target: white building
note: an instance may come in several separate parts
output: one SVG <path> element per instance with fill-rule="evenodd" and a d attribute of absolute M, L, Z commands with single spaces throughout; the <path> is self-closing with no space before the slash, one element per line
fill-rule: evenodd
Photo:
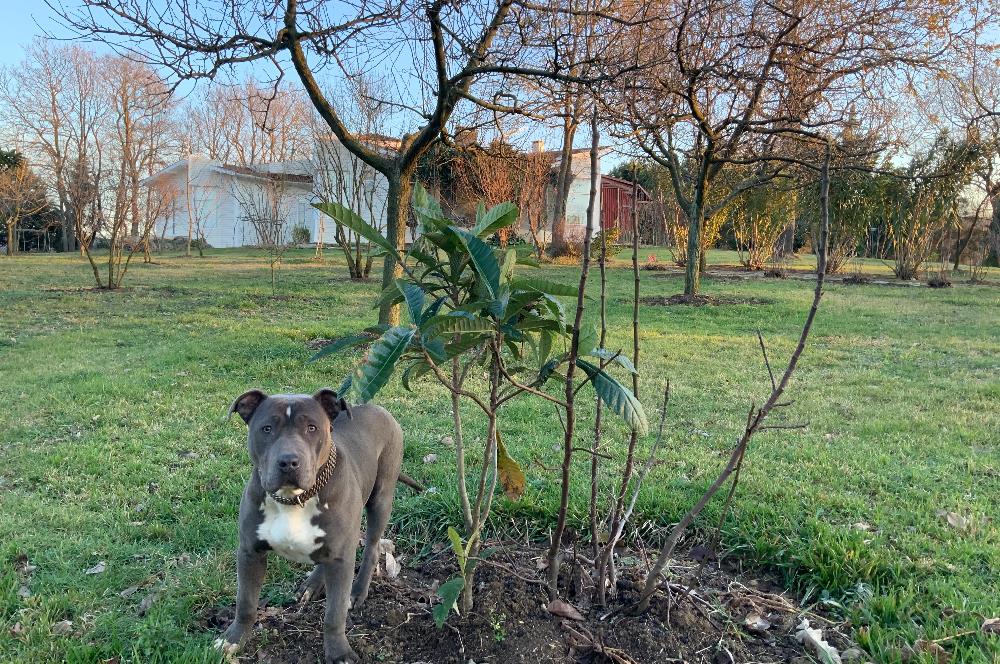
<path fill-rule="evenodd" d="M 335 243 L 335 221 L 315 209 L 311 203 L 321 201 L 336 202 L 350 208 L 363 219 L 377 228 L 384 226 L 388 188 L 386 179 L 332 138 L 317 147 L 311 160 L 241 167 L 194 155 L 174 163 L 145 179 L 142 183 L 166 193 L 169 202 L 156 226 L 156 234 L 169 238 L 184 237 L 203 238 L 211 247 L 224 248 L 270 244 L 278 239 L 289 243 L 293 227 L 302 226 L 308 229 L 311 242 Z M 591 176 L 589 148 L 572 151 L 572 181 L 567 202 L 567 239 L 580 241 L 585 228 Z M 363 140 L 377 149 L 391 150 L 398 146 L 398 140 L 382 136 L 366 136 Z M 543 234 L 549 239 L 554 211 L 554 187 L 551 183 L 546 190 L 547 229 Z M 560 159 L 559 151 L 544 151 L 543 141 L 534 141 L 532 150 L 548 155 L 552 162 L 552 177 Z M 597 193 L 596 210 L 601 211 L 600 186 Z M 465 201 L 470 210 L 475 210 L 474 202 Z M 280 229 L 281 237 L 275 237 L 274 228 Z"/>
<path fill-rule="evenodd" d="M 249 168 L 227 164 L 198 155 L 191 155 L 168 166 L 144 180 L 143 184 L 163 191 L 168 201 L 156 226 L 157 234 L 168 238 L 183 237 L 203 238 L 210 246 L 223 248 L 267 244 L 269 234 L 278 227 L 284 241 L 290 241 L 292 228 L 300 225 L 310 229 L 311 238 L 315 236 L 320 214 L 311 204 L 314 200 L 313 180 L 306 163 L 264 164 Z M 275 218 L 285 220 L 279 225 L 268 222 Z"/>

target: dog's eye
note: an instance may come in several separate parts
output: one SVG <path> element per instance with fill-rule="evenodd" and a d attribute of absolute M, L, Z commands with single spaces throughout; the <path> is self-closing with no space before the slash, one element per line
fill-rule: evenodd
<path fill-rule="evenodd" d="M 261 430 L 265 433 L 269 433 L 273 430 L 271 425 L 264 425 Z"/>
<path fill-rule="evenodd" d="M 314 432 L 318 429 L 317 428 L 315 425 L 311 424 L 307 427 L 308 432 Z"/>

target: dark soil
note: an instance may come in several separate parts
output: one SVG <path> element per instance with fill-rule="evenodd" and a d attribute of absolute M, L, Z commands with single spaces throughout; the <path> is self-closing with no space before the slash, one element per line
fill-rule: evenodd
<path fill-rule="evenodd" d="M 567 599 L 585 616 L 583 621 L 564 620 L 547 612 L 548 597 L 535 569 L 542 552 L 518 544 L 496 555 L 477 572 L 476 606 L 468 616 L 451 615 L 444 629 L 436 629 L 431 614 L 438 584 L 454 574 L 454 563 L 447 559 L 432 560 L 414 568 L 405 567 L 397 579 L 376 578 L 365 606 L 352 612 L 348 627 L 349 637 L 362 662 L 439 663 L 444 664 L 613 662 L 619 664 L 674 662 L 703 662 L 707 664 L 734 664 L 740 662 L 787 662 L 807 654 L 792 636 L 804 612 L 767 580 L 748 578 L 724 565 L 707 564 L 698 581 L 692 581 L 698 563 L 681 559 L 672 566 L 674 576 L 654 597 L 649 613 L 633 617 L 620 610 L 636 599 L 646 563 L 640 554 L 622 556 L 617 598 L 608 610 L 590 605 L 591 587 Z M 237 661 L 276 664 L 317 661 L 322 652 L 323 601 L 314 601 L 307 604 L 264 608 L 252 639 L 242 650 Z M 202 623 L 214 633 L 224 629 L 234 610 L 229 607 L 204 616 Z M 809 614 L 812 625 L 824 628 L 825 637 L 841 651 L 850 644 L 822 618 Z M 577 577 L 571 587 L 586 587 L 581 567 L 569 575 L 572 565 L 565 566 L 566 576 Z M 758 623 L 758 615 L 770 626 L 758 633 L 746 627 L 747 622 Z"/>
<path fill-rule="evenodd" d="M 849 276 L 845 276 L 840 282 L 846 285 L 866 285 L 871 284 L 873 280 L 869 277 L 858 275 L 853 275 Z"/>
<path fill-rule="evenodd" d="M 650 296 L 639 298 L 642 304 L 654 306 L 670 306 L 679 305 L 702 306 L 747 305 L 767 305 L 772 301 L 761 298 L 745 298 L 724 296 L 720 297 L 701 294 L 691 295 L 676 294 L 671 296 Z"/>
<path fill-rule="evenodd" d="M 933 288 L 951 288 L 953 285 L 951 281 L 946 277 L 936 277 L 930 278 L 927 282 L 928 287 Z"/>

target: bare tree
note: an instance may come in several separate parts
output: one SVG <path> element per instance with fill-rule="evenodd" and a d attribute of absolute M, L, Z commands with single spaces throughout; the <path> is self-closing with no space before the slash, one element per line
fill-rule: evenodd
<path fill-rule="evenodd" d="M 141 250 L 146 254 L 156 220 L 174 193 L 142 187 L 141 178 L 163 166 L 163 150 L 168 131 L 170 100 L 163 82 L 151 67 L 120 57 L 105 56 L 98 61 L 97 102 L 105 110 L 86 150 L 87 157 L 76 168 L 89 167 L 89 172 L 76 183 L 81 189 L 76 205 L 90 205 L 89 228 L 83 222 L 87 217 L 82 210 L 76 214 L 78 242 L 91 267 L 98 287 L 112 289 L 121 287 L 134 255 Z M 92 244 L 97 237 L 107 243 L 108 253 L 103 265 L 104 277 Z"/>
<path fill-rule="evenodd" d="M 542 257 L 546 250 L 544 227 L 547 219 L 547 215 L 545 193 L 548 187 L 550 174 L 552 167 L 552 160 L 549 155 L 538 152 L 532 152 L 525 156 L 522 166 L 522 180 L 517 201 L 523 222 L 526 226 L 530 235 L 538 258 Z"/>
<path fill-rule="evenodd" d="M 396 247 L 403 248 L 413 178 L 419 157 L 436 141 L 459 103 L 473 103 L 500 109 L 505 103 L 499 94 L 507 77 L 549 78 L 581 82 L 555 44 L 535 30 L 539 17 L 560 9 L 520 0 L 492 0 L 471 6 L 451 4 L 443 1 L 382 0 L 342 5 L 335 14 L 321 4 L 286 0 L 280 5 L 260 5 L 243 0 L 215 0 L 195 9 L 183 1 L 162 7 L 125 0 L 86 0 L 82 9 L 54 8 L 65 24 L 84 37 L 123 47 L 171 70 L 176 81 L 209 78 L 234 65 L 267 60 L 280 70 L 287 57 L 316 109 L 340 143 L 387 179 L 388 188 L 386 233 Z M 399 82 L 387 102 L 394 109 L 396 124 L 404 132 L 395 149 L 388 152 L 366 144 L 326 95 L 315 73 L 322 71 L 334 72 L 344 79 L 375 73 L 390 75 Z M 398 49 L 408 50 L 414 65 L 408 69 L 386 62 L 384 55 Z M 383 284 L 388 285 L 401 271 L 391 255 L 384 261 Z M 398 322 L 398 305 L 384 304 L 379 313 L 380 322 Z M 202 21 L 202 15 L 224 17 L 219 21 Z M 607 18 L 609 27 L 618 24 Z"/>
<path fill-rule="evenodd" d="M 46 209 L 48 204 L 44 185 L 32 171 L 26 161 L 18 155 L 10 166 L 0 167 L 0 214 L 6 227 L 6 254 L 11 257 L 18 252 L 17 226 L 22 220 Z"/>
<path fill-rule="evenodd" d="M 75 230 L 82 222 L 79 216 L 85 212 L 84 198 L 80 194 L 87 178 L 89 150 L 103 111 L 98 102 L 98 84 L 100 73 L 95 56 L 84 48 L 77 46 L 54 47 L 44 40 L 36 40 L 26 51 L 24 60 L 16 66 L 5 69 L 0 80 L 0 99 L 9 114 L 7 118 L 23 141 L 26 154 L 37 167 L 41 176 L 54 190 L 62 225 L 62 248 L 70 251 L 76 247 Z"/>
<path fill-rule="evenodd" d="M 930 19 L 923 10 L 901 0 L 785 1 L 684 0 L 657 4 L 657 20 L 635 31 L 647 66 L 628 82 L 612 100 L 626 111 L 622 120 L 627 132 L 649 156 L 669 170 L 676 197 L 688 220 L 685 295 L 697 294 L 705 224 L 744 191 L 772 179 L 787 156 L 794 157 L 795 147 L 789 144 L 796 133 L 816 134 L 821 128 L 842 124 L 851 108 L 863 106 L 874 113 L 902 78 L 888 75 L 929 66 L 950 47 L 955 34 L 948 16 Z M 744 166 L 742 174 L 723 185 L 720 176 L 731 163 Z"/>

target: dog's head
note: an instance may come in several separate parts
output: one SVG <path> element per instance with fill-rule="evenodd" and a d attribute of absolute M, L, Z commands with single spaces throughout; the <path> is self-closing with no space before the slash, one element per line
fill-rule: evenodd
<path fill-rule="evenodd" d="M 326 461 L 332 444 L 331 433 L 333 422 L 341 411 L 349 410 L 346 402 L 332 390 L 323 389 L 312 395 L 278 395 L 270 396 L 259 390 L 251 390 L 238 397 L 231 406 L 229 413 L 237 413 L 248 426 L 248 443 L 249 453 L 264 490 L 269 493 L 283 492 L 288 498 L 312 488 L 320 465 Z"/>

